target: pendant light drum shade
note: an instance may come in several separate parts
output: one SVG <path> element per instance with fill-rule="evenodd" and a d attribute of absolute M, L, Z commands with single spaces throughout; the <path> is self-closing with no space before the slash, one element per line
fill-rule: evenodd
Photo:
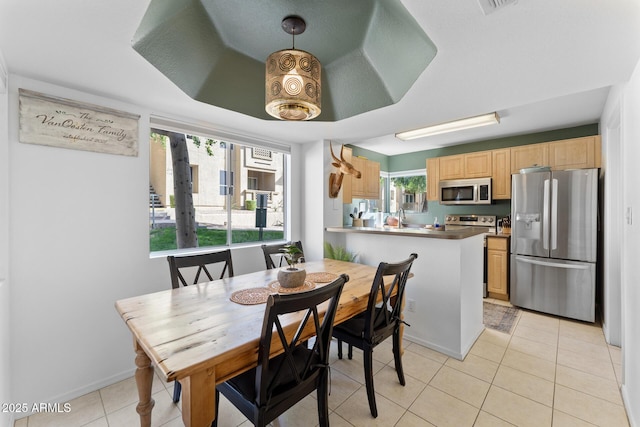
<path fill-rule="evenodd" d="M 313 119 L 321 113 L 321 64 L 315 56 L 303 50 L 288 49 L 278 51 L 271 54 L 266 61 L 265 98 L 265 109 L 267 113 L 276 118 L 283 120 L 291 120 L 296 121 Z"/>

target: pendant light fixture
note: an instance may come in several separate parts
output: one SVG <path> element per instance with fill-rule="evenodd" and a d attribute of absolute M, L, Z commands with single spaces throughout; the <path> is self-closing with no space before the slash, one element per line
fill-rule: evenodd
<path fill-rule="evenodd" d="M 296 121 L 313 119 L 321 113 L 321 64 L 315 56 L 305 51 L 295 49 L 295 35 L 302 34 L 306 28 L 306 22 L 299 16 L 289 16 L 284 18 L 281 25 L 283 30 L 293 37 L 292 48 L 278 51 L 269 55 L 266 61 L 265 96 L 265 111 L 276 119 Z"/>

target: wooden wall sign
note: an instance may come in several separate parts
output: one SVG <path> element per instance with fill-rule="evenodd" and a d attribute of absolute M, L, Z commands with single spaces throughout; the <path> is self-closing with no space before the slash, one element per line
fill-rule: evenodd
<path fill-rule="evenodd" d="M 46 95 L 23 89 L 19 89 L 19 107 L 20 117 L 19 138 L 21 142 L 26 143 L 120 155 L 133 156 L 138 156 L 138 121 L 140 116 L 107 108 Z"/>

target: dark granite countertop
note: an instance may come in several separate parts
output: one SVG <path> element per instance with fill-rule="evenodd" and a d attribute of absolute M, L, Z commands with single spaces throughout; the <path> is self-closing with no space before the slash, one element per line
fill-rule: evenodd
<path fill-rule="evenodd" d="M 485 233 L 486 231 L 471 227 L 463 229 L 436 231 L 435 229 L 419 228 L 412 228 L 408 227 L 404 228 L 390 227 L 379 228 L 367 227 L 327 227 L 326 231 L 330 232 L 345 233 L 381 234 L 414 237 L 419 237 L 443 239 L 463 239 Z"/>

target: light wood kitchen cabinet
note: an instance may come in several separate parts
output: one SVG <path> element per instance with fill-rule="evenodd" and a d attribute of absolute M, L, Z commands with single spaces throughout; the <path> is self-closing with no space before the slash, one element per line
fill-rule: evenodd
<path fill-rule="evenodd" d="M 504 300 L 509 300 L 509 247 L 510 237 L 505 237 L 487 236 L 487 289 L 489 297 Z"/>
<path fill-rule="evenodd" d="M 352 203 L 352 183 L 353 177 L 350 175 L 344 175 L 341 188 L 342 194 L 343 203 Z M 352 161 L 352 149 L 348 147 L 343 147 L 343 152 L 342 152 L 344 160 L 351 164 Z M 335 154 L 339 157 L 339 154 Z"/>
<path fill-rule="evenodd" d="M 352 183 L 351 188 L 352 198 L 371 199 L 380 199 L 380 163 L 359 157 L 353 157 L 351 163 L 355 169 L 361 172 L 361 178 L 357 180 L 354 176 L 350 178 Z"/>
<path fill-rule="evenodd" d="M 367 199 L 380 199 L 380 164 L 381 163 L 369 160 L 366 160 L 365 164 L 364 181 L 364 193 Z"/>
<path fill-rule="evenodd" d="M 464 178 L 479 178 L 492 176 L 492 151 L 483 151 L 481 152 L 477 152 L 469 153 L 464 155 Z"/>
<path fill-rule="evenodd" d="M 511 173 L 519 173 L 520 169 L 536 166 L 549 166 L 548 143 L 538 143 L 540 144 L 535 144 L 513 147 L 510 149 L 511 155 Z"/>
<path fill-rule="evenodd" d="M 427 201 L 439 201 L 439 158 L 429 158 L 426 160 L 427 192 Z"/>
<path fill-rule="evenodd" d="M 492 199 L 511 199 L 511 169 L 510 164 L 511 156 L 510 149 L 506 148 L 507 149 L 499 149 L 491 151 L 492 159 Z"/>
<path fill-rule="evenodd" d="M 559 141 L 549 143 L 549 164 L 553 170 L 576 169 L 580 169 L 600 167 L 601 160 L 601 151 L 600 136 L 585 137 Z"/>
<path fill-rule="evenodd" d="M 469 178 L 490 177 L 492 174 L 492 158 L 491 151 L 483 151 L 451 156 L 439 157 L 439 176 L 441 180 L 460 179 Z"/>
<path fill-rule="evenodd" d="M 465 169 L 464 168 L 464 155 L 455 155 L 453 156 L 447 156 L 439 158 L 439 176 L 440 180 L 444 180 L 459 179 L 464 178 Z"/>
<path fill-rule="evenodd" d="M 549 166 L 554 170 L 594 168 L 601 168 L 601 135 L 594 135 L 585 137 L 549 142 L 532 144 L 507 148 L 476 152 L 427 159 L 427 200 L 436 202 L 439 198 L 439 180 L 492 177 L 492 199 L 511 199 L 511 174 L 519 173 L 521 169 L 536 166 Z"/>

